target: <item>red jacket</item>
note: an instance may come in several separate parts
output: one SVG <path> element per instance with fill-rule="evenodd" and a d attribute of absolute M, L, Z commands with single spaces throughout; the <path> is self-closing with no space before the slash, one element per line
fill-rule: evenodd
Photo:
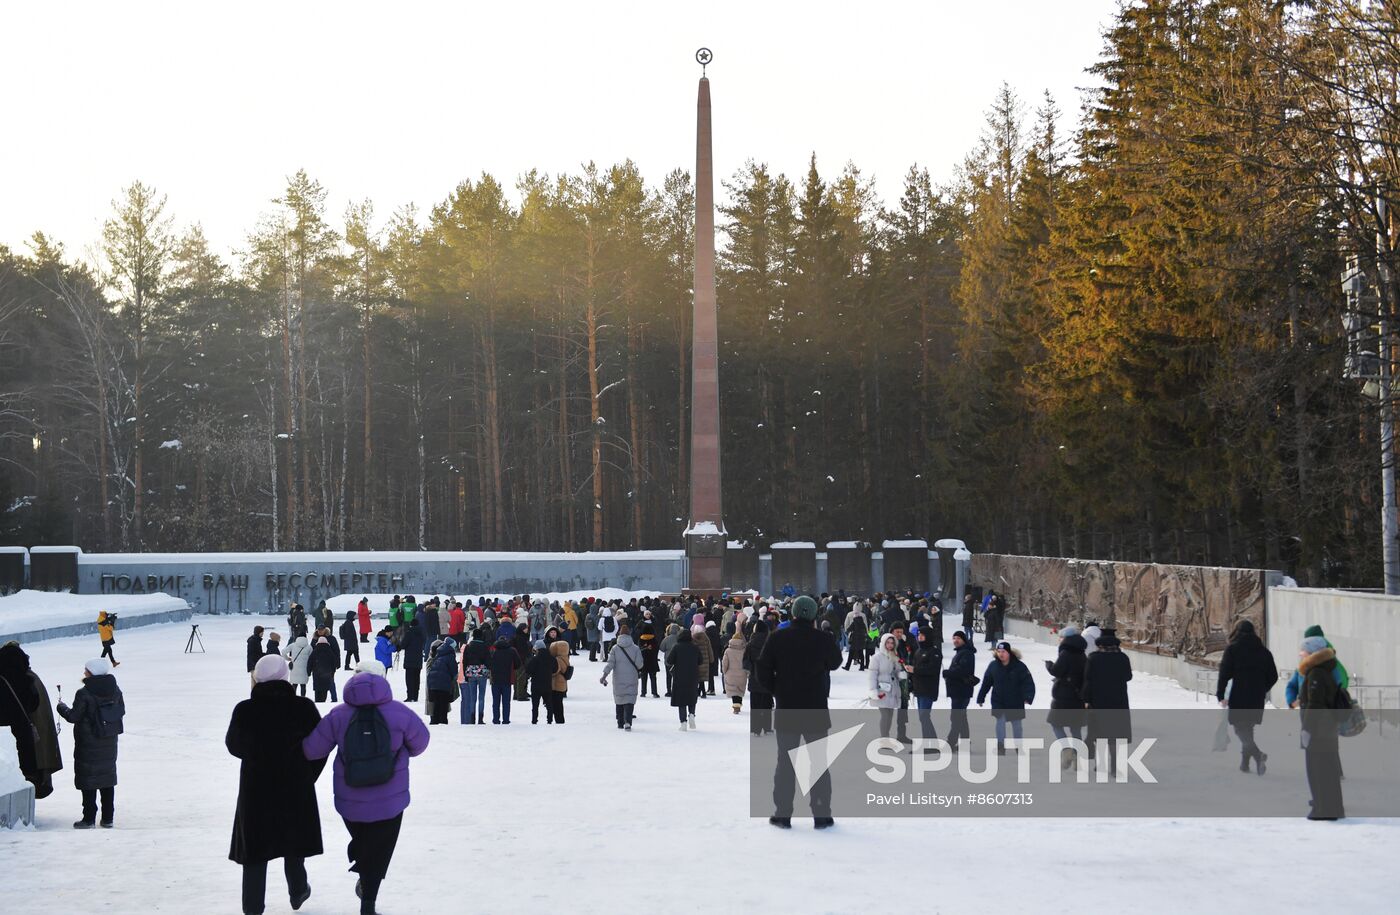
<path fill-rule="evenodd" d="M 359 632 L 363 635 L 371 633 L 371 616 L 367 601 L 362 600 L 358 605 L 357 609 Z"/>
<path fill-rule="evenodd" d="M 462 633 L 464 628 L 466 616 L 464 610 L 460 607 L 454 607 L 450 613 L 449 635 L 458 635 Z"/>

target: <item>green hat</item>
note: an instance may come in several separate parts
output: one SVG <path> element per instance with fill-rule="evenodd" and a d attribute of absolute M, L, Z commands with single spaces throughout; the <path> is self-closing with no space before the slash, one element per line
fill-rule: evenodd
<path fill-rule="evenodd" d="M 1306 629 L 1304 633 L 1304 638 L 1315 637 L 1325 637 L 1322 627 L 1320 625 L 1314 624 Z"/>
<path fill-rule="evenodd" d="M 815 600 L 811 597 L 806 595 L 802 595 L 795 600 L 792 610 L 795 617 L 807 620 L 815 620 L 819 613 L 819 609 Z"/>

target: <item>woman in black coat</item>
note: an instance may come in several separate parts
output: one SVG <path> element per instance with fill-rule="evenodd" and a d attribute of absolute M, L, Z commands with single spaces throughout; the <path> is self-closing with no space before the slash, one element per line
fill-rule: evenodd
<path fill-rule="evenodd" d="M 114 790 L 117 783 L 118 736 L 124 731 L 124 699 L 106 659 L 87 661 L 84 672 L 84 685 L 76 692 L 72 708 L 60 702 L 56 709 L 60 716 L 73 725 L 75 746 L 74 755 L 75 786 L 81 791 L 83 800 L 83 818 L 74 823 L 74 828 L 85 829 L 93 827 L 97 812 L 97 800 L 100 792 L 102 811 L 101 825 L 105 828 L 113 826 Z"/>
<path fill-rule="evenodd" d="M 967 709 L 978 681 L 975 671 L 975 644 L 964 632 L 953 632 L 952 641 L 955 650 L 953 658 L 947 670 L 943 672 L 947 693 L 952 708 L 949 740 L 956 753 L 959 739 L 970 739 L 970 730 L 967 717 Z"/>
<path fill-rule="evenodd" d="M 772 711 L 774 707 L 774 700 L 772 694 L 767 692 L 757 677 L 752 675 L 757 666 L 757 661 L 770 634 L 768 625 L 763 619 L 755 619 L 743 653 L 743 665 L 745 670 L 749 671 L 748 686 L 751 700 L 750 705 L 750 729 L 752 734 L 759 735 L 772 732 Z"/>
<path fill-rule="evenodd" d="M 1131 665 L 1113 629 L 1104 629 L 1096 642 L 1096 650 L 1087 657 L 1081 697 L 1087 709 L 1089 756 L 1095 758 L 1097 740 L 1108 740 L 1110 772 L 1116 771 L 1117 740 L 1131 741 L 1132 736 L 1127 683 L 1132 679 Z"/>
<path fill-rule="evenodd" d="M 262 640 L 265 627 L 255 626 L 252 634 L 247 640 L 247 671 L 250 675 L 259 659 L 264 655 Z"/>
<path fill-rule="evenodd" d="M 261 913 L 264 908 L 267 862 L 282 857 L 291 903 L 296 908 L 310 895 L 303 859 L 323 853 L 319 814 L 314 784 L 326 760 L 307 761 L 302 751 L 302 741 L 313 731 L 321 717 L 312 701 L 295 695 L 284 659 L 268 655 L 256 666 L 251 697 L 235 706 L 226 736 L 226 746 L 231 755 L 241 760 L 238 795 L 229 858 L 242 866 L 242 910 L 246 913 Z"/>
<path fill-rule="evenodd" d="M 701 656 L 689 629 L 681 629 L 678 640 L 665 660 L 671 671 L 671 705 L 678 709 L 681 729 L 685 730 L 689 720 L 689 729 L 695 730 L 695 714 L 700 688 L 699 667 Z"/>
<path fill-rule="evenodd" d="M 1085 718 L 1082 694 L 1087 648 L 1087 643 L 1076 627 L 1066 626 L 1063 630 L 1056 661 L 1045 661 L 1047 670 L 1053 678 L 1050 709 L 1048 722 L 1057 739 L 1063 739 L 1068 735 L 1082 740 Z M 1069 750 L 1064 755 L 1066 764 L 1070 761 Z"/>
<path fill-rule="evenodd" d="M 337 650 L 331 646 L 328 638 L 323 636 L 318 638 L 309 658 L 308 666 L 312 675 L 315 700 L 317 704 L 324 702 L 329 692 L 333 687 L 335 675 L 339 668 L 339 658 Z"/>
<path fill-rule="evenodd" d="M 916 701 L 923 737 L 927 740 L 936 739 L 937 735 L 932 722 L 931 711 L 932 705 L 938 698 L 942 664 L 942 652 L 940 640 L 934 639 L 922 624 L 917 637 L 910 678 L 911 691 Z"/>
<path fill-rule="evenodd" d="M 1257 774 L 1265 774 L 1267 756 L 1258 746 L 1254 738 L 1254 730 L 1263 720 L 1263 708 L 1269 692 L 1278 680 L 1278 669 L 1273 655 L 1260 639 L 1251 620 L 1240 620 L 1234 628 L 1220 662 L 1217 696 L 1221 706 L 1229 708 L 1228 719 L 1241 742 L 1242 752 L 1240 770 L 1247 773 L 1251 758 L 1255 761 Z"/>
<path fill-rule="evenodd" d="M 351 659 L 357 664 L 360 659 L 358 645 L 358 631 L 355 611 L 348 611 L 339 629 L 339 635 L 345 651 L 344 670 L 352 670 Z"/>

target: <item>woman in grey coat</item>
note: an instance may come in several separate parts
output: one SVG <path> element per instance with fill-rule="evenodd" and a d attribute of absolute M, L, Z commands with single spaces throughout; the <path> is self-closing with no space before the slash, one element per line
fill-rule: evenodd
<path fill-rule="evenodd" d="M 631 639 L 628 623 L 620 623 L 616 642 L 606 661 L 603 675 L 600 681 L 604 686 L 608 685 L 608 675 L 613 675 L 612 687 L 616 708 L 617 724 L 619 728 L 630 732 L 643 662 L 641 651 Z"/>

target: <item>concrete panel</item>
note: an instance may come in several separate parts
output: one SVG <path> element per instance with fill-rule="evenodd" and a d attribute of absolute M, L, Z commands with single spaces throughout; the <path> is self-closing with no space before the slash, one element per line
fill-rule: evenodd
<path fill-rule="evenodd" d="M 30 586 L 33 590 L 46 591 L 70 591 L 78 593 L 81 587 L 79 577 L 78 567 L 80 551 L 77 547 L 35 547 L 30 550 Z"/>
<path fill-rule="evenodd" d="M 85 593 L 165 593 L 185 599 L 196 612 L 231 613 L 281 613 L 294 599 L 312 609 L 319 601 L 342 593 L 409 594 L 449 593 L 459 595 L 541 593 L 607 588 L 677 593 L 685 583 L 684 553 L 679 550 L 626 553 L 385 553 L 179 554 L 85 554 L 79 564 L 80 589 Z"/>
<path fill-rule="evenodd" d="M 25 571 L 27 551 L 24 547 L 0 547 L 0 595 L 10 594 L 22 590 L 25 586 Z"/>
<path fill-rule="evenodd" d="M 929 591 L 929 551 L 927 547 L 897 547 L 885 546 L 882 551 L 884 555 L 884 590 L 895 592 L 911 590 L 921 593 Z"/>
<path fill-rule="evenodd" d="M 796 590 L 798 594 L 819 594 L 817 586 L 816 550 L 814 545 L 777 547 L 772 548 L 772 582 L 779 593 L 789 582 Z"/>
<path fill-rule="evenodd" d="M 826 552 L 827 558 L 827 590 L 833 593 L 844 589 L 849 595 L 867 596 L 873 593 L 872 576 L 872 556 L 873 550 L 869 544 L 853 546 L 838 546 L 828 543 Z"/>
<path fill-rule="evenodd" d="M 731 545 L 726 551 L 724 562 L 724 586 L 734 590 L 755 590 L 760 588 L 759 551 L 752 547 L 735 547 Z"/>
<path fill-rule="evenodd" d="M 1303 631 L 1313 624 L 1320 625 L 1350 673 L 1354 686 L 1400 686 L 1400 597 L 1322 589 L 1271 587 L 1268 592 L 1268 644 L 1280 669 L 1290 669 L 1296 665 Z M 1281 679 L 1275 690 L 1274 703 L 1282 707 L 1286 677 Z M 1363 706 L 1376 704 L 1363 688 L 1357 699 Z M 1395 700 L 1393 691 L 1387 703 L 1393 707 Z"/>

